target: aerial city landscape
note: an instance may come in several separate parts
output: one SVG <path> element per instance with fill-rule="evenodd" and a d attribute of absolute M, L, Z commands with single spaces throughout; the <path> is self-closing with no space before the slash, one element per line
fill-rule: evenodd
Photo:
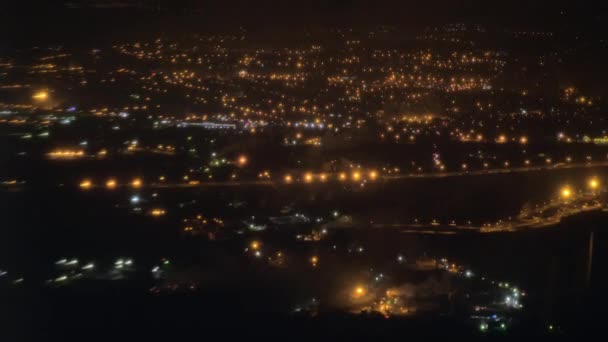
<path fill-rule="evenodd" d="M 3 220 L 0 236 L 0 289 L 10 301 L 4 324 L 16 320 L 18 340 L 36 340 L 47 333 L 134 328 L 150 331 L 163 324 L 194 332 L 239 326 L 258 337 L 287 336 L 296 328 L 313 337 L 391 337 L 403 334 L 498 337 L 572 335 L 599 328 L 607 283 L 603 270 L 608 261 L 608 236 L 602 229 L 608 222 L 608 125 L 605 77 L 606 36 L 570 18 L 566 9 L 549 8 L 571 25 L 539 21 L 507 24 L 468 20 L 436 20 L 409 26 L 393 23 L 289 25 L 267 30 L 235 20 L 214 29 L 151 29 L 101 38 L 37 40 L 26 38 L 0 48 L 0 198 Z M 109 16 L 126 11 L 154 19 L 172 12 L 161 2 L 76 1 L 60 5 L 63 16 Z M 367 1 L 343 1 L 341 6 L 317 11 L 356 10 Z M 598 12 L 593 18 L 599 26 L 605 18 Z M 193 0 L 183 11 L 199 9 Z"/>

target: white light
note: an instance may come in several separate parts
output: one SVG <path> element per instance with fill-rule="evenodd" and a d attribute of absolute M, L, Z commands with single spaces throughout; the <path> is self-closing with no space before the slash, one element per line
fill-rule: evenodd
<path fill-rule="evenodd" d="M 140 197 L 136 195 L 135 195 L 131 197 L 130 201 L 132 204 L 136 204 L 140 202 Z"/>

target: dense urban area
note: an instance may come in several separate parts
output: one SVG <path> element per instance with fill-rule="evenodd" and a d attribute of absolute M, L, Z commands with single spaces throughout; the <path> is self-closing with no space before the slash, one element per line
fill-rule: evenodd
<path fill-rule="evenodd" d="M 340 337 L 342 328 L 373 337 L 366 325 L 392 336 L 403 330 L 481 336 L 560 335 L 579 332 L 593 323 L 604 302 L 595 300 L 607 285 L 601 270 L 607 261 L 608 240 L 600 228 L 607 222 L 608 116 L 604 79 L 607 38 L 570 30 L 450 22 L 405 30 L 397 25 L 321 26 L 293 29 L 288 39 L 278 39 L 238 25 L 221 33 L 192 32 L 116 39 L 111 43 L 41 44 L 0 50 L 0 199 L 4 216 L 0 238 L 0 288 L 17 308 L 10 316 L 35 325 L 45 313 L 45 331 L 67 331 L 72 323 L 92 329 L 110 316 L 125 325 L 136 315 L 149 322 L 191 322 L 190 329 L 197 330 L 195 314 L 215 322 L 249 323 L 259 336 L 273 335 L 258 322 L 285 321 L 284 329 L 306 326 Z"/>

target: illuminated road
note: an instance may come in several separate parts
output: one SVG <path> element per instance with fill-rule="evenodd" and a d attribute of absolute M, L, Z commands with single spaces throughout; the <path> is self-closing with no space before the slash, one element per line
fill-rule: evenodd
<path fill-rule="evenodd" d="M 157 182 L 153 183 L 144 183 L 139 188 L 178 189 L 214 187 L 266 186 L 291 185 L 301 184 L 308 185 L 331 184 L 341 183 L 348 184 L 358 184 L 364 181 L 371 183 L 376 182 L 384 182 L 396 180 L 428 178 L 441 178 L 492 175 L 501 174 L 547 171 L 583 168 L 608 167 L 608 160 L 603 162 L 571 164 L 562 164 L 558 166 L 538 166 L 483 170 L 470 171 L 448 172 L 423 173 L 417 174 L 413 173 L 396 175 L 386 175 L 378 176 L 378 180 L 366 180 L 362 179 L 359 181 L 349 180 L 337 181 L 338 174 L 327 174 L 327 180 L 322 181 L 318 179 L 309 182 L 299 179 L 294 178 L 288 182 L 276 179 L 246 180 L 208 181 L 193 181 L 186 183 Z M 85 189 L 107 188 L 103 184 L 90 184 Z M 114 188 L 125 187 L 131 187 L 131 184 L 116 184 Z"/>
<path fill-rule="evenodd" d="M 554 200 L 544 205 L 535 207 L 533 210 L 523 210 L 518 217 L 512 220 L 500 220 L 493 224 L 486 224 L 481 226 L 449 224 L 442 224 L 438 222 L 406 224 L 372 224 L 371 227 L 377 229 L 401 229 L 405 233 L 428 234 L 452 234 L 468 232 L 490 233 L 503 232 L 511 232 L 526 229 L 531 229 L 548 227 L 560 223 L 562 219 L 583 213 L 602 210 L 607 211 L 605 204 L 599 201 L 599 193 L 594 194 L 588 193 L 579 196 L 571 201 L 567 202 L 560 200 Z"/>

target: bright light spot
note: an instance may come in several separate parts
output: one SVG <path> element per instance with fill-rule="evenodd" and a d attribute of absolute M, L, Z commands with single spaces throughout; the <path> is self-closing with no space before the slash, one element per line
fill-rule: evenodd
<path fill-rule="evenodd" d="M 289 175 L 285 175 L 284 180 L 285 183 L 292 183 L 293 179 L 291 175 L 287 174 Z"/>
<path fill-rule="evenodd" d="M 116 180 L 112 179 L 110 179 L 106 182 L 106 186 L 108 189 L 112 189 L 116 188 L 117 182 L 116 184 Z"/>
<path fill-rule="evenodd" d="M 260 247 L 260 242 L 256 241 L 252 241 L 254 242 L 251 242 L 250 246 L 252 250 L 258 250 Z"/>
<path fill-rule="evenodd" d="M 238 157 L 237 162 L 240 167 L 244 166 L 248 163 L 248 159 L 247 156 L 243 155 L 242 155 Z"/>
<path fill-rule="evenodd" d="M 565 199 L 568 199 L 572 197 L 572 190 L 568 187 L 563 187 L 561 191 L 561 197 Z"/>
<path fill-rule="evenodd" d="M 345 181 L 347 177 L 346 174 L 347 173 L 343 173 L 343 172 L 339 174 L 339 180 L 341 181 Z"/>
<path fill-rule="evenodd" d="M 87 189 L 91 188 L 92 184 L 93 183 L 89 180 L 84 180 L 80 183 L 79 187 L 83 189 Z"/>
<path fill-rule="evenodd" d="M 136 195 L 135 195 L 131 197 L 130 201 L 132 204 L 136 204 L 140 202 L 140 197 Z"/>
<path fill-rule="evenodd" d="M 361 178 L 361 174 L 357 171 L 356 171 L 352 173 L 352 179 L 355 181 L 359 181 Z"/>
<path fill-rule="evenodd" d="M 377 172 L 375 171 L 370 171 L 369 176 L 371 180 L 376 180 L 378 176 Z"/>
<path fill-rule="evenodd" d="M 365 288 L 361 286 L 357 286 L 354 290 L 354 294 L 356 297 L 360 297 L 364 295 L 366 291 L 365 292 Z"/>
<path fill-rule="evenodd" d="M 317 256 L 312 256 L 310 260 L 311 264 L 314 266 L 316 266 L 319 260 Z"/>
<path fill-rule="evenodd" d="M 142 185 L 143 184 L 141 179 L 137 178 L 132 181 L 131 186 L 135 188 L 140 188 Z"/>
<path fill-rule="evenodd" d="M 304 177 L 305 182 L 307 183 L 311 183 L 313 181 L 313 177 L 312 173 L 306 173 Z"/>
<path fill-rule="evenodd" d="M 48 92 L 46 91 L 40 91 L 36 93 L 31 97 L 34 99 L 39 101 L 43 101 L 48 99 Z"/>
<path fill-rule="evenodd" d="M 152 216 L 156 216 L 157 217 L 162 216 L 166 214 L 166 211 L 164 209 L 160 209 L 156 208 L 158 209 L 154 209 L 150 212 Z"/>
<path fill-rule="evenodd" d="M 588 184 L 590 189 L 592 189 L 594 190 L 598 188 L 600 184 L 598 179 L 596 178 L 592 178 L 589 182 Z"/>

